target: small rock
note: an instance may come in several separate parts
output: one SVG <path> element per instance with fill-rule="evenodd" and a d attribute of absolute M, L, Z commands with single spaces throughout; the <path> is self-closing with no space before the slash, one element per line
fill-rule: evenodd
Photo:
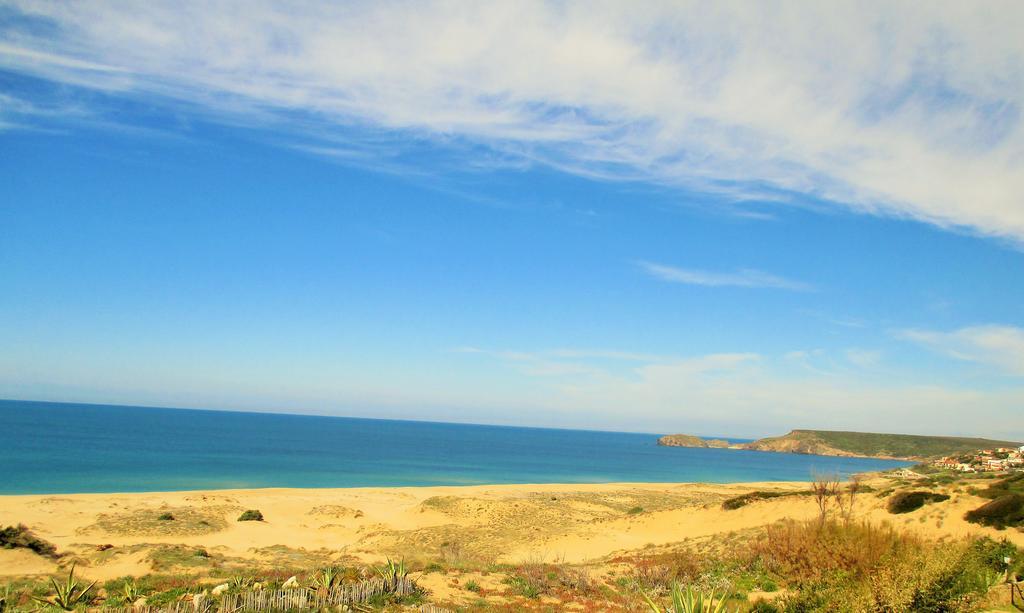
<path fill-rule="evenodd" d="M 214 596 L 219 596 L 227 591 L 230 587 L 228 583 L 224 583 L 214 587 L 210 593 Z"/>

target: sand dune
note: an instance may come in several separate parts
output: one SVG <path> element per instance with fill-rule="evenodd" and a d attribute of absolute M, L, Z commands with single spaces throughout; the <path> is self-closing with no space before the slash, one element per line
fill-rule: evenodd
<path fill-rule="evenodd" d="M 670 546 L 689 539 L 726 538 L 784 518 L 814 517 L 817 508 L 809 497 L 789 497 L 758 502 L 730 512 L 720 509 L 723 499 L 757 489 L 801 491 L 807 484 L 771 483 L 721 485 L 695 484 L 619 484 L 585 485 L 521 485 L 399 488 L 226 490 L 161 493 L 0 496 L 0 525 L 23 523 L 77 561 L 82 576 L 102 580 L 157 571 L 196 572 L 214 564 L 226 569 L 233 566 L 306 567 L 336 563 L 377 562 L 387 555 L 422 561 L 460 558 L 500 562 L 559 559 L 568 562 L 593 562 L 626 552 Z M 997 532 L 964 522 L 961 515 L 981 502 L 968 495 L 903 516 L 888 515 L 878 497 L 864 493 L 859 501 L 861 517 L 890 521 L 935 537 L 983 533 L 1007 537 L 1024 546 L 1024 535 L 1016 531 Z M 55 570 L 57 564 L 22 550 L 0 550 L 0 576 L 43 574 Z M 238 522 L 237 517 L 246 509 L 260 509 L 265 522 Z M 173 515 L 173 520 L 158 519 L 164 512 Z"/>

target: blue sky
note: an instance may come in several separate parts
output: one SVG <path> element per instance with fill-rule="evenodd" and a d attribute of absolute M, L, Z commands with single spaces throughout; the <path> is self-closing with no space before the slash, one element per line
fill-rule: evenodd
<path fill-rule="evenodd" d="M 0 397 L 755 436 L 804 427 L 1024 437 L 1024 157 L 1022 45 L 1013 33 L 1024 17 L 1016 3 L 964 15 L 955 3 L 921 16 L 906 7 L 841 5 L 823 15 L 791 4 L 766 21 L 758 5 L 719 8 L 649 5 L 625 15 L 614 5 L 523 3 L 514 7 L 388 3 L 308 4 L 288 13 L 254 2 L 242 16 L 228 3 L 152 3 L 143 8 L 104 3 L 2 2 L 0 20 Z"/>

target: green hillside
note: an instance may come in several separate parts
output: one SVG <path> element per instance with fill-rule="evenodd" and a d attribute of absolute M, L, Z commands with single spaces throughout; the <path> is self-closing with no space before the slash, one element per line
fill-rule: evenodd
<path fill-rule="evenodd" d="M 834 450 L 862 456 L 883 456 L 907 458 L 932 458 L 1000 447 L 1019 447 L 1022 443 L 979 438 L 870 433 L 838 431 L 794 430 L 785 436 L 772 439 L 763 439 L 750 446 L 754 447 L 767 448 L 777 446 L 786 441 L 793 443 L 799 442 L 801 447 L 827 447 Z M 768 441 L 772 442 L 764 445 L 757 444 Z"/>

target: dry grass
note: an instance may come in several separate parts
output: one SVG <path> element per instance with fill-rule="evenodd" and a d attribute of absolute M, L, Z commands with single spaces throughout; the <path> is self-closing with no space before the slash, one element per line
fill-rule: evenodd
<path fill-rule="evenodd" d="M 324 518 L 343 519 L 355 519 L 360 518 L 364 515 L 362 511 L 341 505 L 323 505 L 312 508 L 308 513 L 308 515 Z"/>
<path fill-rule="evenodd" d="M 102 533 L 120 536 L 194 536 L 214 533 L 225 529 L 229 525 L 224 516 L 239 512 L 239 508 L 232 506 L 212 506 L 208 507 L 165 507 L 137 509 L 123 513 L 99 515 L 94 523 L 81 530 L 82 534 Z M 173 516 L 174 520 L 163 520 L 159 518 L 167 513 Z"/>
<path fill-rule="evenodd" d="M 774 570 L 780 574 L 799 582 L 816 580 L 838 571 L 859 575 L 863 575 L 876 566 L 881 559 L 895 550 L 919 547 L 921 542 L 916 537 L 898 532 L 889 524 L 852 523 L 846 526 L 832 521 L 821 525 L 816 522 L 803 522 L 789 520 L 767 527 L 764 538 L 754 545 L 754 551 Z"/>
<path fill-rule="evenodd" d="M 604 523 L 630 517 L 630 510 L 641 506 L 646 514 L 669 509 L 694 508 L 720 504 L 726 495 L 705 492 L 654 492 L 642 490 L 624 490 L 610 493 L 548 493 L 498 499 L 448 496 L 433 496 L 421 502 L 421 509 L 450 517 L 451 523 L 414 530 L 379 530 L 366 534 L 357 546 L 362 550 L 380 552 L 391 556 L 423 561 L 442 560 L 452 565 L 457 557 L 464 563 L 469 562 L 486 564 L 522 544 L 525 538 L 538 539 L 558 536 L 591 526 L 598 531 Z"/>
<path fill-rule="evenodd" d="M 816 610 L 827 603 L 829 610 L 846 611 L 968 611 L 976 601 L 985 597 L 990 586 L 987 582 L 997 572 L 986 559 L 986 551 L 993 547 L 978 540 L 929 541 L 913 535 L 899 532 L 888 524 L 852 523 L 848 524 L 831 521 L 824 523 L 787 521 L 768 527 L 765 535 L 754 551 L 769 569 L 798 590 L 789 603 L 794 610 Z"/>

